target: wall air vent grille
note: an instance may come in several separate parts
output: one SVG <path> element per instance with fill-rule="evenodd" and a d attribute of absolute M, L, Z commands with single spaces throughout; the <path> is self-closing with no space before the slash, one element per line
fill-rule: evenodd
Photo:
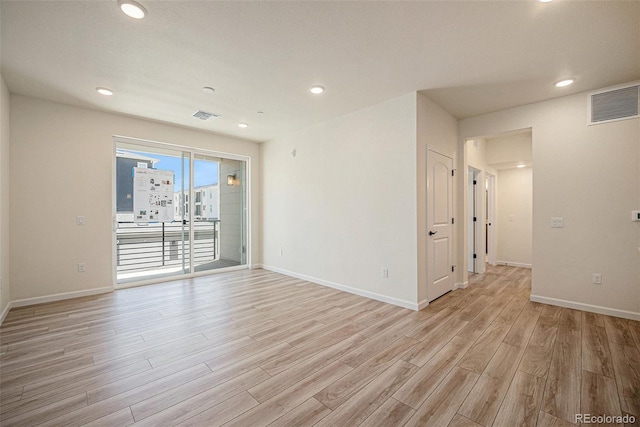
<path fill-rule="evenodd" d="M 197 110 L 192 116 L 200 119 L 201 120 L 213 120 L 218 118 L 222 116 L 218 115 L 200 110 Z"/>
<path fill-rule="evenodd" d="M 639 113 L 640 97 L 640 85 L 635 85 L 612 90 L 590 94 L 589 111 L 589 124 L 598 124 L 618 120 L 640 117 Z"/>

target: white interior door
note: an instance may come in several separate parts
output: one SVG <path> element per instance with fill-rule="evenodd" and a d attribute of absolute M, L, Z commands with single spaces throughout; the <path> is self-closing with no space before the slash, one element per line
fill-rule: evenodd
<path fill-rule="evenodd" d="M 452 268 L 453 246 L 453 227 L 452 223 L 453 213 L 453 179 L 452 175 L 453 159 L 428 149 L 427 158 L 427 267 L 427 300 L 431 301 L 452 290 L 454 282 Z"/>

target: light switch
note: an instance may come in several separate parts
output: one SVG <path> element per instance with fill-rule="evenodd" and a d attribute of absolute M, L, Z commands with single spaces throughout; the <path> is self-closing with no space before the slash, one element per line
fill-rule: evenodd
<path fill-rule="evenodd" d="M 552 217 L 551 220 L 551 227 L 554 228 L 563 228 L 564 226 L 564 219 L 561 217 Z"/>
<path fill-rule="evenodd" d="M 85 225 L 85 217 L 83 216 L 77 216 L 77 225 L 81 226 L 84 225 Z"/>

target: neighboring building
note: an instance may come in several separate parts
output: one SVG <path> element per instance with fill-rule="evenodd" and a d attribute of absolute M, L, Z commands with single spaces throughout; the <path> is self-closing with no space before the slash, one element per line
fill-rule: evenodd
<path fill-rule="evenodd" d="M 212 184 L 212 185 L 196 187 L 194 190 L 194 219 L 219 219 L 219 184 Z M 185 214 L 185 218 L 189 218 L 189 208 L 188 204 L 189 200 L 188 189 L 183 193 L 174 193 L 174 217 L 177 222 L 182 219 L 180 208 L 184 205 Z"/>

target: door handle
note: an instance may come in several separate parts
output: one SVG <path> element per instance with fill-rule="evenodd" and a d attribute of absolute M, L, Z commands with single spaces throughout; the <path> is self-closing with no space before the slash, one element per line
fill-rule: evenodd
<path fill-rule="evenodd" d="M 435 235 L 437 232 L 438 231 L 429 231 L 429 236 Z"/>

